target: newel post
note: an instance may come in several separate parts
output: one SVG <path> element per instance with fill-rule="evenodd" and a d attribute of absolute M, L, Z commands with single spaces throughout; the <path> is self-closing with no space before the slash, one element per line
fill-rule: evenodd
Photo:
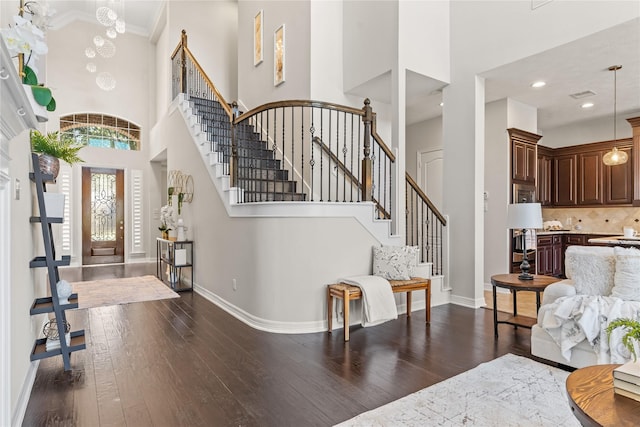
<path fill-rule="evenodd" d="M 181 84 L 180 82 L 181 88 L 181 92 L 187 94 L 187 74 L 186 59 L 187 37 L 186 30 L 183 29 L 181 36 Z"/>
<path fill-rule="evenodd" d="M 372 109 L 370 106 L 370 101 L 368 98 L 364 100 L 364 108 L 363 106 L 364 115 L 362 120 L 364 125 L 364 139 L 363 143 L 364 149 L 364 156 L 362 160 L 362 169 L 361 167 L 362 174 L 361 178 L 362 188 L 362 201 L 372 201 L 372 163 L 370 155 L 371 149 L 371 134 L 372 116 L 373 118 Z"/>
<path fill-rule="evenodd" d="M 235 121 L 238 110 L 238 105 L 236 101 L 233 101 L 232 105 L 232 109 L 234 113 L 234 116 L 231 123 L 231 148 L 230 171 L 230 187 L 237 187 L 238 175 L 238 145 L 236 132 L 237 128 Z"/>

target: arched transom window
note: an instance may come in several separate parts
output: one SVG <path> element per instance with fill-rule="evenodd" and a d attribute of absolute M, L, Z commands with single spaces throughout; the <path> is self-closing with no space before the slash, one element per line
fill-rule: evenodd
<path fill-rule="evenodd" d="M 74 139 L 76 142 L 95 147 L 109 148 L 123 150 L 140 150 L 140 127 L 126 120 L 116 117 L 101 114 L 91 113 L 78 113 L 60 117 L 60 132 Z"/>

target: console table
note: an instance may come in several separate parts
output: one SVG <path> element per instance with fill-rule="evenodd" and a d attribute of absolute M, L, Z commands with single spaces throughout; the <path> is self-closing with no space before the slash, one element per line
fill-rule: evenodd
<path fill-rule="evenodd" d="M 156 258 L 157 268 L 156 274 L 158 278 L 169 285 L 175 292 L 189 291 L 193 291 L 194 266 L 193 259 L 193 241 L 174 241 L 161 238 L 157 238 Z M 188 284 L 183 282 L 183 269 L 188 269 L 187 276 L 190 272 L 190 279 Z"/>

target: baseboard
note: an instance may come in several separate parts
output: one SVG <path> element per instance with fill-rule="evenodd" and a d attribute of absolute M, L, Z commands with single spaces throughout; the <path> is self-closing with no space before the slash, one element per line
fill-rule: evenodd
<path fill-rule="evenodd" d="M 478 298 L 469 298 L 456 295 L 451 295 L 450 300 L 451 303 L 454 304 L 467 307 L 476 309 L 477 308 L 484 307 L 486 304 L 484 297 Z"/>
<path fill-rule="evenodd" d="M 244 323 L 256 329 L 272 333 L 288 334 L 309 333 L 325 332 L 328 326 L 326 320 L 303 322 L 285 322 L 269 320 L 257 317 L 249 313 L 230 303 L 207 289 L 195 284 L 194 291 L 206 299 L 222 309 Z M 351 311 L 350 325 L 356 325 L 361 323 L 360 315 L 361 311 L 359 307 Z M 412 312 L 424 310 L 426 306 L 426 300 L 416 300 L 412 302 Z M 406 314 L 406 303 L 399 303 L 397 306 L 398 314 Z M 341 329 L 342 321 L 341 316 L 335 316 L 339 318 L 334 323 L 334 329 Z M 354 302 L 359 303 L 360 299 Z"/>
<path fill-rule="evenodd" d="M 274 321 L 260 318 L 249 313 L 232 304 L 205 288 L 195 284 L 194 291 L 225 311 L 244 323 L 256 329 L 268 332 L 285 334 L 312 333 L 326 331 L 327 326 L 326 321 L 294 322 L 286 322 Z"/>
<path fill-rule="evenodd" d="M 31 362 L 26 376 L 14 411 L 12 417 L 11 425 L 15 427 L 22 426 L 27 407 L 39 365 L 39 360 Z"/>

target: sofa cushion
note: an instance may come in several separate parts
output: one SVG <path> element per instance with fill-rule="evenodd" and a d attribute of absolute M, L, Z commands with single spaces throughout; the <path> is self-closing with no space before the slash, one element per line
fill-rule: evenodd
<path fill-rule="evenodd" d="M 567 278 L 572 278 L 577 295 L 610 295 L 614 284 L 614 276 L 616 267 L 614 250 L 610 247 L 584 246 L 571 246 L 567 248 L 565 255 L 565 271 Z"/>
<path fill-rule="evenodd" d="M 409 280 L 417 263 L 417 257 L 419 250 L 419 246 L 373 246 L 373 275 L 379 276 L 389 280 Z"/>
<path fill-rule="evenodd" d="M 633 248 L 614 247 L 614 251 L 616 263 L 615 268 L 614 284 L 611 295 L 625 300 L 634 301 L 640 301 L 640 250 Z"/>

